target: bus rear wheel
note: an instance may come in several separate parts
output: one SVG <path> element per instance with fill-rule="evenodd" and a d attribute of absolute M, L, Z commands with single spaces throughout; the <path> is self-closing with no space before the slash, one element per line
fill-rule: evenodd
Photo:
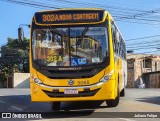
<path fill-rule="evenodd" d="M 119 91 L 119 89 L 116 90 L 118 90 L 118 94 L 116 98 L 113 100 L 107 100 L 106 102 L 108 107 L 116 107 L 119 103 L 120 96 Z"/>
<path fill-rule="evenodd" d="M 51 102 L 51 107 L 52 111 L 56 111 L 60 110 L 60 106 L 61 102 Z"/>

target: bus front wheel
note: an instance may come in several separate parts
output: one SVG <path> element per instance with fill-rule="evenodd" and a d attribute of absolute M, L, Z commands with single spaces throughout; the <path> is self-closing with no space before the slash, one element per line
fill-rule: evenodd
<path fill-rule="evenodd" d="M 52 111 L 56 111 L 60 110 L 60 104 L 62 103 L 58 102 L 51 102 L 51 107 Z"/>
<path fill-rule="evenodd" d="M 117 97 L 113 100 L 107 100 L 106 102 L 108 107 L 116 107 L 119 103 L 120 96 L 119 91 L 119 89 L 117 89 L 117 93 L 118 93 Z"/>

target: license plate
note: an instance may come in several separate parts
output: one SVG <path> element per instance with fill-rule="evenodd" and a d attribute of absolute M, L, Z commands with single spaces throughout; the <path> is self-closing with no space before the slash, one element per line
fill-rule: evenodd
<path fill-rule="evenodd" d="M 78 90 L 68 90 L 70 89 L 66 90 L 65 89 L 64 94 L 78 94 Z"/>

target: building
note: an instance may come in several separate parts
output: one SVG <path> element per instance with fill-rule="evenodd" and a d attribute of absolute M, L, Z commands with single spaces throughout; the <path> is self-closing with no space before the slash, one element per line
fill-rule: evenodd
<path fill-rule="evenodd" d="M 145 76 L 146 76 L 152 72 L 156 72 L 160 71 L 160 57 L 159 55 L 147 54 L 127 54 L 127 62 L 128 74 L 128 78 L 127 87 L 134 87 L 138 88 L 141 82 L 139 81 L 142 80 L 143 80 L 143 83 L 146 84 L 145 80 L 146 81 L 147 81 Z M 151 78 L 150 80 L 152 80 Z"/>

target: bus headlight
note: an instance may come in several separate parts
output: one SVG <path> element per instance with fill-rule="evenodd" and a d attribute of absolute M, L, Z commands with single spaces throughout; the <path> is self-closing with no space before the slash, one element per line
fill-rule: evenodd
<path fill-rule="evenodd" d="M 109 81 L 112 74 L 113 74 L 113 70 L 108 74 L 107 74 L 99 80 L 101 81 L 99 82 L 105 82 Z"/>
<path fill-rule="evenodd" d="M 42 81 L 37 78 L 34 78 L 34 82 L 37 84 L 42 84 Z"/>
<path fill-rule="evenodd" d="M 42 81 L 35 76 L 33 75 L 31 75 L 31 77 L 36 84 L 42 84 Z"/>

